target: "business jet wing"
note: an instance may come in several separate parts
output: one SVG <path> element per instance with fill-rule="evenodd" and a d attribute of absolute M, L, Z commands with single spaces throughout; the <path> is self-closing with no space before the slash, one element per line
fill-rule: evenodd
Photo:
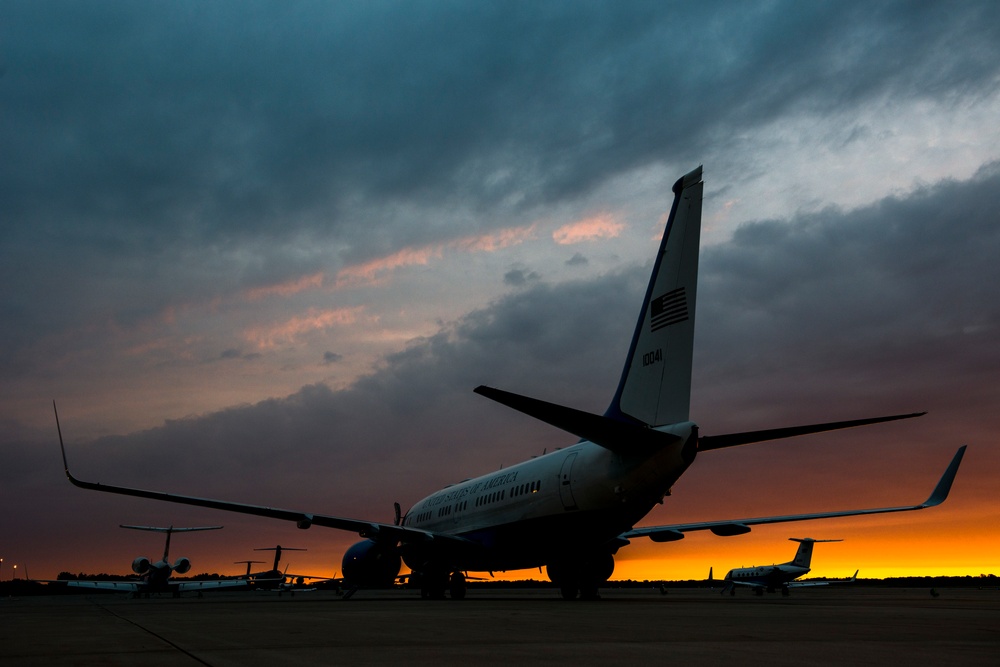
<path fill-rule="evenodd" d="M 620 537 L 626 539 L 638 537 L 647 537 L 656 542 L 666 542 L 682 539 L 685 532 L 708 530 L 719 536 L 730 536 L 748 533 L 753 525 L 884 513 L 919 510 L 941 504 L 947 497 L 965 452 L 967 446 L 963 445 L 957 451 L 952 460 L 930 495 L 923 503 L 913 505 L 788 515 L 678 524 L 635 528 L 624 533 Z"/>
<path fill-rule="evenodd" d="M 136 592 L 140 590 L 145 586 L 144 582 L 132 581 L 99 581 L 77 580 L 52 580 L 45 583 L 60 583 L 64 584 L 68 587 L 102 590 L 114 590 L 132 592 Z"/>
<path fill-rule="evenodd" d="M 147 584 L 143 581 L 102 581 L 80 580 L 54 580 L 50 583 L 62 583 L 68 587 L 98 590 L 113 590 L 131 592 L 141 592 L 147 589 Z M 167 585 L 169 590 L 177 590 L 182 592 L 242 587 L 246 587 L 249 582 L 237 580 L 208 580 L 204 581 L 170 581 Z"/>
<path fill-rule="evenodd" d="M 227 580 L 184 581 L 168 582 L 170 587 L 183 592 L 192 591 L 213 590 L 227 588 L 247 587 L 255 582 L 245 580 L 225 579 Z"/>
<path fill-rule="evenodd" d="M 794 581 L 786 584 L 786 588 L 800 588 L 821 586 L 825 586 L 833 584 L 839 584 L 852 583 L 856 581 L 859 570 L 857 570 L 851 577 L 846 579 L 826 580 L 800 581 Z"/>
<path fill-rule="evenodd" d="M 461 547 L 475 546 L 473 542 L 456 536 L 398 525 L 320 514 L 190 496 L 84 481 L 73 476 L 69 469 L 57 413 L 56 419 L 65 473 L 72 485 L 85 489 L 138 497 L 161 501 L 198 506 L 295 522 L 299 528 L 305 529 L 313 525 L 328 527 L 357 533 L 364 538 L 415 543 L 435 540 Z"/>

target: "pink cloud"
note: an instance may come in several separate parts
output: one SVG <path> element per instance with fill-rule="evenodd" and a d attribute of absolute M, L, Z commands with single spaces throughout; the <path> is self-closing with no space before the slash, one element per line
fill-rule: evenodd
<path fill-rule="evenodd" d="M 615 220 L 611 214 L 605 213 L 564 225 L 553 232 L 553 238 L 557 244 L 567 245 L 607 238 L 614 238 L 620 235 L 624 228 L 624 224 Z"/>
<path fill-rule="evenodd" d="M 494 233 L 460 239 L 449 243 L 450 247 L 467 252 L 493 252 L 520 244 L 534 237 L 535 225 L 523 227 L 507 228 Z"/>
<path fill-rule="evenodd" d="M 271 349 L 282 343 L 290 343 L 300 336 L 313 331 L 323 330 L 336 326 L 350 325 L 358 321 L 363 310 L 363 305 L 355 307 L 323 310 L 315 309 L 309 309 L 305 315 L 293 317 L 283 322 L 266 326 L 250 328 L 244 332 L 244 337 L 260 349 Z"/>
<path fill-rule="evenodd" d="M 493 233 L 461 238 L 445 243 L 418 247 L 404 248 L 391 255 L 355 265 L 345 267 L 337 273 L 336 284 L 337 288 L 361 284 L 375 284 L 384 278 L 386 274 L 403 267 L 429 264 L 433 260 L 442 258 L 446 250 L 456 250 L 462 252 L 493 252 L 522 243 L 533 237 L 534 225 L 525 227 L 506 228 Z"/>
<path fill-rule="evenodd" d="M 420 248 L 405 248 L 387 257 L 379 258 L 360 264 L 345 267 L 338 272 L 336 280 L 336 287 L 342 287 L 359 284 L 370 284 L 377 283 L 382 275 L 402 267 L 416 265 L 427 265 L 431 259 L 440 257 L 443 249 L 439 246 L 427 246 Z"/>
<path fill-rule="evenodd" d="M 301 292 L 305 290 L 318 288 L 322 286 L 324 279 L 324 272 L 318 272 L 313 274 L 302 277 L 292 281 L 250 289 L 245 292 L 246 298 L 250 300 L 258 300 L 272 295 L 283 296 L 289 296 Z"/>

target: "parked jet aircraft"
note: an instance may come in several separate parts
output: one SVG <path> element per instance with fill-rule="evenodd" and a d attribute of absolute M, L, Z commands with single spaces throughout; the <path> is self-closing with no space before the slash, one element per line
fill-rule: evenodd
<path fill-rule="evenodd" d="M 345 552 L 341 569 L 349 587 L 391 586 L 405 561 L 425 597 L 442 597 L 449 587 L 453 598 L 464 597 L 466 571 L 502 571 L 546 567 L 549 578 L 560 587 L 564 598 L 597 597 L 597 588 L 613 574 L 615 553 L 635 538 L 646 537 L 658 542 L 678 540 L 690 531 L 709 530 L 722 537 L 747 533 L 751 525 L 922 509 L 940 504 L 947 497 L 966 447 L 959 448 L 927 501 L 914 505 L 641 527 L 635 527 L 663 498 L 700 453 L 748 443 L 916 417 L 919 413 L 704 437 L 689 417 L 691 374 L 703 184 L 700 166 L 673 184 L 674 199 L 618 385 L 610 405 L 602 416 L 483 386 L 474 391 L 581 438 L 576 444 L 434 492 L 388 523 L 165 493 L 77 480 L 70 473 L 63 448 L 64 469 L 70 482 L 82 488 L 294 521 L 303 530 L 315 524 L 358 533 L 363 539 Z"/>
<path fill-rule="evenodd" d="M 752 588 L 757 595 L 762 595 L 765 591 L 772 593 L 780 587 L 783 596 L 789 596 L 789 588 L 824 586 L 833 583 L 845 583 L 852 582 L 857 578 L 857 570 L 851 579 L 838 581 L 794 581 L 809 573 L 814 544 L 820 542 L 838 542 L 843 540 L 818 540 L 810 538 L 788 538 L 792 541 L 798 542 L 799 546 L 793 560 L 786 563 L 764 566 L 754 566 L 730 570 L 725 577 L 726 584 L 722 591 L 734 595 L 736 586 L 744 586 Z"/>
<path fill-rule="evenodd" d="M 273 560 L 272 569 L 258 572 L 251 572 L 251 565 L 255 563 L 263 563 L 263 561 L 254 561 L 250 560 L 244 561 L 237 561 L 236 563 L 247 563 L 247 571 L 245 576 L 252 579 L 257 578 L 272 580 L 278 580 L 282 579 L 284 575 L 279 568 L 281 557 L 283 551 L 304 551 L 307 549 L 284 547 L 277 545 L 276 547 L 260 548 L 255 548 L 254 551 L 274 551 L 275 555 Z"/>
<path fill-rule="evenodd" d="M 316 591 L 315 585 L 307 584 L 309 580 L 313 584 L 332 581 L 333 577 L 315 575 L 287 574 L 287 564 L 284 572 L 279 569 L 281 557 L 284 551 L 306 551 L 306 549 L 285 547 L 278 545 L 276 547 L 262 548 L 255 548 L 254 551 L 274 551 L 275 554 L 271 570 L 254 573 L 250 573 L 250 564 L 258 561 L 238 561 L 248 564 L 246 576 L 256 582 L 263 582 L 270 586 L 277 586 L 273 590 L 280 593 L 289 592 L 293 595 L 298 592 Z"/>
<path fill-rule="evenodd" d="M 141 578 L 136 581 L 91 581 L 69 580 L 64 583 L 70 587 L 93 589 L 130 591 L 135 596 L 157 592 L 171 592 L 175 597 L 185 591 L 200 591 L 223 588 L 246 587 L 248 583 L 244 580 L 170 581 L 172 573 L 185 574 L 191 569 L 191 561 L 183 556 L 170 565 L 169 558 L 170 538 L 172 533 L 214 530 L 223 528 L 223 526 L 191 527 L 181 528 L 125 525 L 121 528 L 166 533 L 166 540 L 162 560 L 152 562 L 150 558 L 143 556 L 133 559 L 132 570 Z"/>

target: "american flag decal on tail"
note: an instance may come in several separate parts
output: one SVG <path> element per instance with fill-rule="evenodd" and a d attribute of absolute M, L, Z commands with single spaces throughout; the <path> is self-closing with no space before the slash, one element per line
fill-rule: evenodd
<path fill-rule="evenodd" d="M 689 319 L 685 289 L 683 285 L 658 297 L 653 298 L 650 303 L 651 331 L 654 332 L 663 328 Z"/>

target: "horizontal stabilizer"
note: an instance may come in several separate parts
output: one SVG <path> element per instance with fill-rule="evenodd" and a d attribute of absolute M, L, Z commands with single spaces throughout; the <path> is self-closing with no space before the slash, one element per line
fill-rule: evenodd
<path fill-rule="evenodd" d="M 623 455 L 650 452 L 682 440 L 678 436 L 612 418 L 594 414 L 480 385 L 474 391 L 479 394 L 614 452 Z"/>
<path fill-rule="evenodd" d="M 758 442 L 792 437 L 828 431 L 868 425 L 923 416 L 926 412 L 913 413 L 873 418 L 771 429 L 715 436 L 704 436 L 698 439 L 698 452 L 731 447 Z"/>
<path fill-rule="evenodd" d="M 196 531 L 215 530 L 222 529 L 223 526 L 188 527 L 159 527 L 149 526 L 127 525 L 120 525 L 121 528 L 148 531 L 168 533 L 187 532 Z"/>

